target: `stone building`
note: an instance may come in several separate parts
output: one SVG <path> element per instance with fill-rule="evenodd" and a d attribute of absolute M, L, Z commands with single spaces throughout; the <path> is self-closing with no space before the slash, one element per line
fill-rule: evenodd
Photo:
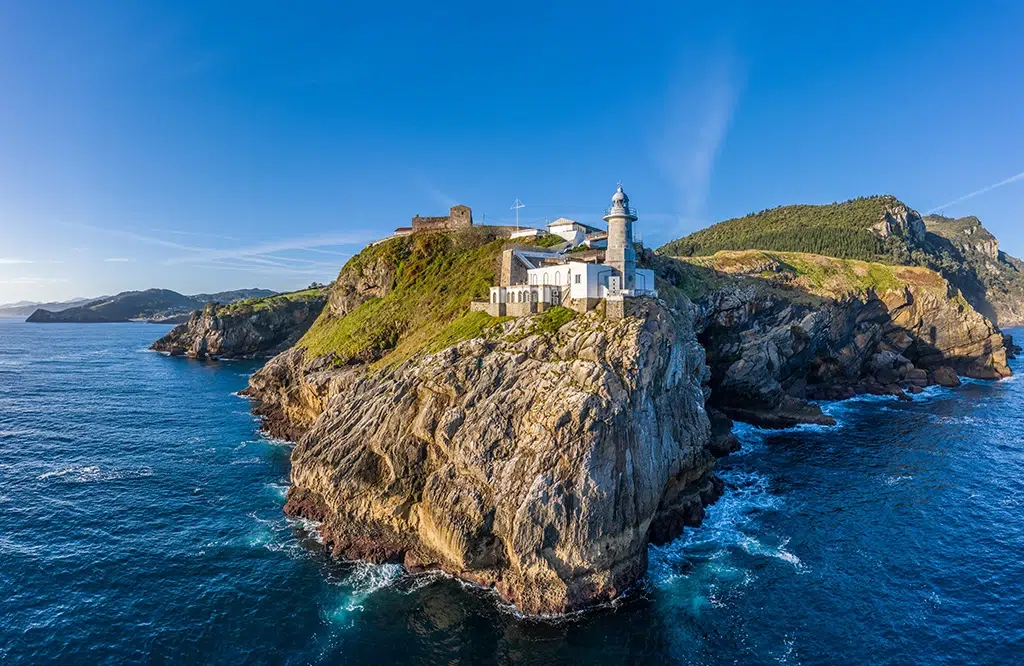
<path fill-rule="evenodd" d="M 418 214 L 411 219 L 411 226 L 395 228 L 394 236 L 407 236 L 417 232 L 452 231 L 468 228 L 473 226 L 472 212 L 470 207 L 463 205 L 455 205 L 450 208 L 450 214 L 446 216 L 423 217 Z"/>
<path fill-rule="evenodd" d="M 582 312 L 590 311 L 605 299 L 609 316 L 622 317 L 626 309 L 624 299 L 641 296 L 657 296 L 652 269 L 636 269 L 636 254 L 633 243 L 632 224 L 638 218 L 621 186 L 615 193 L 603 219 L 608 223 L 607 232 L 569 220 L 558 220 L 560 231 L 573 234 L 579 245 L 583 245 L 587 235 L 601 234 L 607 242 L 607 249 L 573 253 L 552 252 L 529 246 L 507 248 L 503 253 L 498 285 L 491 288 L 488 302 L 475 302 L 472 309 L 485 311 L 494 316 L 521 316 L 537 313 L 558 305 Z"/>

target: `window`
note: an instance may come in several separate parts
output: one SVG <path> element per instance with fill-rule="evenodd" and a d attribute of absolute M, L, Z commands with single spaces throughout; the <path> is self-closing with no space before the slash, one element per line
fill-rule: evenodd
<path fill-rule="evenodd" d="M 581 282 L 581 275 L 577 274 L 575 279 L 575 283 L 578 284 L 582 283 Z"/>

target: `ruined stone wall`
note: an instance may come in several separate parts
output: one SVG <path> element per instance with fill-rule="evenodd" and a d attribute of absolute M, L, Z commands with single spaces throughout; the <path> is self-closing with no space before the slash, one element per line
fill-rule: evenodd
<path fill-rule="evenodd" d="M 412 218 L 411 222 L 412 228 L 414 232 L 429 231 L 443 231 L 448 230 L 449 224 L 449 217 L 445 216 L 425 217 L 417 216 Z"/>
<path fill-rule="evenodd" d="M 445 231 L 453 231 L 473 226 L 471 209 L 463 205 L 456 205 L 451 208 L 449 216 L 442 216 L 424 217 L 417 215 L 411 219 L 411 225 L 414 232 Z"/>
<path fill-rule="evenodd" d="M 473 225 L 471 209 L 467 206 L 461 205 L 457 205 L 450 208 L 449 222 L 449 226 L 451 230 L 467 228 Z"/>

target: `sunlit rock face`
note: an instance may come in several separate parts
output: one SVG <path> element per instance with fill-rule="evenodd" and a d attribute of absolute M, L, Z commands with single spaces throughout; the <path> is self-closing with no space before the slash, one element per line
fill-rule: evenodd
<path fill-rule="evenodd" d="M 648 543 L 668 541 L 703 519 L 703 508 L 722 492 L 712 472 L 714 461 L 710 419 L 705 409 L 708 375 L 691 308 L 674 309 L 647 298 L 634 316 L 611 322 L 596 311 L 575 319 L 553 334 L 532 333 L 530 318 L 508 322 L 498 336 L 468 341 L 385 372 L 338 371 L 324 409 L 295 447 L 287 512 L 321 521 L 324 539 L 338 557 L 401 562 L 412 568 L 437 568 L 492 588 L 526 613 L 562 613 L 615 597 L 645 574 Z"/>

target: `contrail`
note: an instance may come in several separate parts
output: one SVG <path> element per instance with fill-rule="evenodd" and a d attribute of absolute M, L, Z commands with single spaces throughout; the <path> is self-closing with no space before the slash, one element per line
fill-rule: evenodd
<path fill-rule="evenodd" d="M 1008 184 L 1024 179 L 1024 171 L 1004 180 L 988 186 L 931 209 L 925 214 L 930 214 L 943 209 L 947 207 L 952 206 Z"/>

